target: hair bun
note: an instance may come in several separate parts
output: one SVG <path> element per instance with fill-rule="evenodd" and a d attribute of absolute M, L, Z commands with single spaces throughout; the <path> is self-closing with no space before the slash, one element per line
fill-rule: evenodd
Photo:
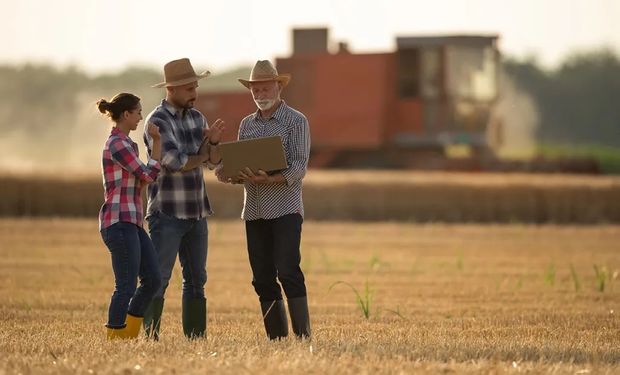
<path fill-rule="evenodd" d="M 102 114 L 104 114 L 109 111 L 110 111 L 111 107 L 111 103 L 107 102 L 105 99 L 101 99 L 96 103 L 97 105 L 97 107 Z"/>
<path fill-rule="evenodd" d="M 104 116 L 109 117 L 112 121 L 117 122 L 120 120 L 122 114 L 126 111 L 132 111 L 139 107 L 140 98 L 130 93 L 121 93 L 116 95 L 109 101 L 103 98 L 97 101 L 96 105 L 98 109 Z"/>

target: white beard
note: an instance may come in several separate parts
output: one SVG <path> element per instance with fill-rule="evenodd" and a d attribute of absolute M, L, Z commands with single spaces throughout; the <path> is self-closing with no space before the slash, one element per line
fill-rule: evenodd
<path fill-rule="evenodd" d="M 254 99 L 255 103 L 259 109 L 264 111 L 268 110 L 272 108 L 276 101 L 275 99 L 264 99 L 258 100 Z"/>

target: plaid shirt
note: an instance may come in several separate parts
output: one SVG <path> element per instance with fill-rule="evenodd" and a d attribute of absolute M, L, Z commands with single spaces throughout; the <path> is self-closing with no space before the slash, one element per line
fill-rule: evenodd
<path fill-rule="evenodd" d="M 270 219 L 277 218 L 288 214 L 297 213 L 303 217 L 304 211 L 302 196 L 302 180 L 306 173 L 311 144 L 309 125 L 305 116 L 282 101 L 280 105 L 269 120 L 263 119 L 258 111 L 248 116 L 241 121 L 238 137 L 240 140 L 244 139 L 280 135 L 282 140 L 288 166 L 289 167 L 279 172 L 284 176 L 286 183 L 274 184 L 262 184 L 244 183 L 244 204 L 241 218 L 245 220 Z"/>
<path fill-rule="evenodd" d="M 155 180 L 160 170 L 160 163 L 151 158 L 146 165 L 140 161 L 138 148 L 137 144 L 121 131 L 114 126 L 104 148 L 102 158 L 102 167 L 105 201 L 100 210 L 99 217 L 99 229 L 101 230 L 108 227 L 117 222 L 130 222 L 142 227 L 143 220 L 143 211 L 141 193 L 143 181 L 149 183 Z"/>
<path fill-rule="evenodd" d="M 199 149 L 203 139 L 203 130 L 208 128 L 206 118 L 195 108 L 184 110 L 182 116 L 167 100 L 162 100 L 161 104 L 148 115 L 145 121 L 144 141 L 150 156 L 153 142 L 146 129 L 149 123 L 153 123 L 159 127 L 162 143 L 162 172 L 155 183 L 148 185 L 148 197 L 147 216 L 157 212 L 162 212 L 170 216 L 184 219 L 195 218 L 201 218 L 212 214 L 211 208 L 205 187 L 202 168 L 198 167 L 185 172 L 181 171 L 187 162 L 189 156 L 198 154 Z M 206 163 L 210 168 L 214 167 L 211 163 Z"/>

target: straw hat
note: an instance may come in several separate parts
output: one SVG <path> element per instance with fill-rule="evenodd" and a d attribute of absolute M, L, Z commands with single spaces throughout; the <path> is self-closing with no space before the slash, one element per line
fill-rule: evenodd
<path fill-rule="evenodd" d="M 238 81 L 243 85 L 249 89 L 251 83 L 256 82 L 261 82 L 276 81 L 281 82 L 283 88 L 289 83 L 291 78 L 291 74 L 279 74 L 273 65 L 267 60 L 259 60 L 252 69 L 249 80 L 239 78 Z"/>
<path fill-rule="evenodd" d="M 154 88 L 178 86 L 187 84 L 209 76 L 211 72 L 207 71 L 197 75 L 194 70 L 188 58 L 184 58 L 168 62 L 164 67 L 164 76 L 165 81 L 152 86 Z"/>

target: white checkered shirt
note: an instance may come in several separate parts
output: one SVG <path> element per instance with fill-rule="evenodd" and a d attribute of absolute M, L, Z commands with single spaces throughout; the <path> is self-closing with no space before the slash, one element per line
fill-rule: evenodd
<path fill-rule="evenodd" d="M 282 101 L 279 107 L 273 114 L 270 119 L 263 119 L 258 111 L 248 116 L 241 121 L 238 140 L 280 135 L 282 140 L 288 166 L 288 168 L 280 171 L 284 177 L 287 183 L 271 184 L 262 184 L 244 183 L 244 204 L 241 217 L 245 220 L 274 219 L 288 214 L 297 213 L 303 216 L 304 210 L 302 196 L 302 180 L 306 174 L 311 144 L 309 125 L 305 116 Z"/>

